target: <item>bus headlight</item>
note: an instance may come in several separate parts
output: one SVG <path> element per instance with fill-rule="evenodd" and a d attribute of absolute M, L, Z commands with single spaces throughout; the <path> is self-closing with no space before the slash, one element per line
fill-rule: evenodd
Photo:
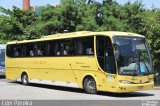
<path fill-rule="evenodd" d="M 123 80 L 119 80 L 120 83 L 125 84 L 131 84 L 131 82 L 129 81 Z"/>

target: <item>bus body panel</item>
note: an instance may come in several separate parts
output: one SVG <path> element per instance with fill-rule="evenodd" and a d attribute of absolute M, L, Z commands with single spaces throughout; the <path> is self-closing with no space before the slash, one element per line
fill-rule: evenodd
<path fill-rule="evenodd" d="M 111 92 L 113 88 L 113 84 L 114 85 L 116 86 L 117 82 L 116 79 L 116 75 L 106 74 L 106 73 L 101 71 L 98 67 L 94 56 L 82 56 L 81 58 L 79 57 L 52 57 L 37 59 L 39 58 L 23 58 L 25 59 L 17 58 L 12 60 L 12 58 L 5 62 L 8 64 L 6 68 L 7 72 L 6 73 L 6 78 L 12 80 L 16 80 L 21 81 L 21 76 L 23 72 L 26 72 L 28 75 L 32 83 L 32 81 L 38 83 L 36 80 L 40 81 L 39 83 L 41 82 L 44 84 L 42 81 L 52 81 L 52 82 L 56 81 L 61 82 L 76 83 L 78 86 L 78 88 L 83 88 L 83 80 L 87 75 L 92 76 L 95 80 L 97 84 L 97 90 L 102 91 L 106 91 L 106 90 Z M 110 81 L 110 77 L 112 76 L 113 77 L 113 81 Z M 63 65 L 62 63 L 63 60 Z"/>
<path fill-rule="evenodd" d="M 23 58 L 18 58 L 14 59 L 6 57 L 8 61 L 6 61 L 7 66 L 6 69 L 7 70 L 6 75 L 7 78 L 13 80 L 20 79 L 23 72 L 26 72 L 28 75 L 30 79 L 41 80 L 57 81 L 66 82 L 72 82 L 77 83 L 82 87 L 81 81 L 80 80 L 85 76 L 87 69 L 88 71 L 88 73 L 93 73 L 91 72 L 98 69 L 96 64 L 94 56 L 82 56 L 81 58 L 79 57 L 56 57 L 38 58 L 27 58 L 21 59 Z"/>

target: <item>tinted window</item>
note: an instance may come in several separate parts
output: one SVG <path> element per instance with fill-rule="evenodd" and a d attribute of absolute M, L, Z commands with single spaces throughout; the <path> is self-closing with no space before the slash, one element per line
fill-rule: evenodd
<path fill-rule="evenodd" d="M 94 37 L 84 37 L 86 38 L 81 38 L 75 39 L 76 45 L 75 43 L 76 49 L 76 55 L 93 55 L 94 53 Z"/>
<path fill-rule="evenodd" d="M 42 42 L 26 43 L 22 44 L 18 44 L 8 45 L 7 48 L 7 55 L 11 57 L 31 57 L 48 56 L 68 56 L 85 55 L 93 55 L 94 53 L 94 37 L 85 37 L 81 38 L 72 38 L 70 39 L 54 40 Z"/>
<path fill-rule="evenodd" d="M 37 42 L 35 43 L 30 43 L 20 44 L 8 45 L 7 48 L 7 55 L 11 57 L 28 57 L 41 56 L 45 56 L 46 54 L 46 49 L 45 51 L 46 47 L 45 42 Z"/>
<path fill-rule="evenodd" d="M 105 71 L 109 73 L 117 74 L 116 73 L 116 69 L 114 55 L 111 41 L 109 37 L 101 36 L 100 36 L 96 37 L 96 39 L 97 57 L 100 67 Z"/>
<path fill-rule="evenodd" d="M 7 55 L 11 57 L 18 57 L 22 55 L 22 46 L 20 45 L 8 45 L 7 48 Z"/>

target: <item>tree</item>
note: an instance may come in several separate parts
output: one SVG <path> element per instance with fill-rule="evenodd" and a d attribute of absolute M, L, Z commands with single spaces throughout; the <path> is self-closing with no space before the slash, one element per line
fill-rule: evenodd
<path fill-rule="evenodd" d="M 146 24 L 147 22 L 146 28 L 147 32 L 147 36 L 146 36 L 149 40 L 148 39 L 150 46 L 151 46 L 154 57 L 154 61 L 156 68 L 155 66 L 156 70 L 156 71 L 160 71 L 160 64 L 159 66 L 160 62 L 160 9 L 158 9 L 154 11 L 149 11 L 147 15 L 147 19 Z"/>
<path fill-rule="evenodd" d="M 37 19 L 37 17 L 36 13 L 31 10 L 24 11 L 14 6 L 13 9 L 13 10 L 2 8 L 4 7 L 0 7 L 0 11 L 1 11 L 7 15 L 6 17 L 8 18 L 4 19 L 3 23 L 7 23 L 4 25 L 8 25 L 4 28 L 7 30 L 1 31 L 5 33 L 5 35 L 3 37 L 4 39 L 9 40 L 16 40 L 29 39 L 33 39 L 38 37 L 39 36 L 36 31 L 36 27 L 35 29 L 34 25 Z"/>

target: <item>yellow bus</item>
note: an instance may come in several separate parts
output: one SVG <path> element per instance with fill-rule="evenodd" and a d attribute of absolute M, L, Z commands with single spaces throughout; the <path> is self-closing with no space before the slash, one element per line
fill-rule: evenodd
<path fill-rule="evenodd" d="M 151 55 L 144 36 L 137 34 L 126 32 L 117 32 L 115 31 L 101 32 L 79 31 L 81 32 L 67 33 L 61 33 L 53 35 L 46 36 L 39 39 L 31 40 L 18 41 L 8 42 L 6 50 L 6 79 L 20 81 L 25 85 L 32 83 L 48 84 L 58 86 L 62 86 L 79 88 L 84 89 L 88 93 L 94 94 L 98 91 L 103 91 L 120 93 L 136 91 L 147 90 L 151 89 L 155 85 L 153 80 L 154 76 Z"/>

